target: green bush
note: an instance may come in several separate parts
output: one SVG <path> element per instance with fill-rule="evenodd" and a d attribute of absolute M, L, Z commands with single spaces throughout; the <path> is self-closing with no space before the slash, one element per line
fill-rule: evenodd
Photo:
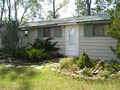
<path fill-rule="evenodd" d="M 44 49 L 46 52 L 50 54 L 51 52 L 58 51 L 60 49 L 56 47 L 55 47 L 58 42 L 54 42 L 50 41 L 54 39 L 53 38 L 46 38 L 48 39 L 43 40 L 45 39 L 35 39 L 34 43 L 32 44 L 28 43 L 28 45 L 32 46 L 32 48 L 39 49 Z"/>
<path fill-rule="evenodd" d="M 75 64 L 76 61 L 74 57 L 69 57 L 67 58 L 61 59 L 59 63 L 60 63 L 60 67 L 61 69 L 65 68 L 66 69 L 70 67 L 71 65 Z"/>
<path fill-rule="evenodd" d="M 16 58 L 23 59 L 21 60 L 25 60 L 28 61 L 26 60 L 32 61 L 36 61 L 34 62 L 38 61 L 42 61 L 41 60 L 49 58 L 49 55 L 43 50 L 45 49 L 39 50 L 41 49 L 26 49 L 25 47 L 21 47 L 23 48 L 20 48 L 13 53 L 13 56 Z"/>
<path fill-rule="evenodd" d="M 99 72 L 99 75 L 102 77 L 106 77 L 106 78 L 110 76 L 111 72 L 107 70 L 103 70 Z"/>
<path fill-rule="evenodd" d="M 40 61 L 47 58 L 48 57 L 50 56 L 43 50 L 45 49 L 39 50 L 41 49 L 30 49 L 28 52 L 29 58 L 30 60 L 39 61 Z"/>
<path fill-rule="evenodd" d="M 118 63 L 106 62 L 104 64 L 104 68 L 110 71 L 112 72 L 110 73 L 116 73 L 114 72 L 120 71 L 120 64 Z"/>
<path fill-rule="evenodd" d="M 91 76 L 91 69 L 87 68 L 82 69 L 83 71 L 82 70 L 82 75 L 87 76 Z"/>
<path fill-rule="evenodd" d="M 89 68 L 93 66 L 92 62 L 94 61 L 88 57 L 90 56 L 88 56 L 85 52 L 81 55 L 83 56 L 79 56 L 81 57 L 77 60 L 77 66 L 81 68 L 81 69 L 85 67 Z"/>
<path fill-rule="evenodd" d="M 18 30 L 19 24 L 17 21 L 10 21 L 6 23 L 5 24 L 5 30 L 2 30 L 1 33 L 0 37 L 1 39 L 2 48 L 4 52 L 11 55 L 18 47 L 19 37 L 18 33 L 19 29 Z"/>
<path fill-rule="evenodd" d="M 29 56 L 28 53 L 28 49 L 27 49 L 23 47 L 21 48 L 20 48 L 13 53 L 13 56 L 17 58 L 25 60 L 26 58 L 27 60 Z"/>

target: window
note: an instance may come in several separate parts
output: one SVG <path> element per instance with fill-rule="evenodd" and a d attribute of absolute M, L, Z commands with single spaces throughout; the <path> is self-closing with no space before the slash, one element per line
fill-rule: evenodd
<path fill-rule="evenodd" d="M 53 28 L 44 28 L 44 37 L 55 37 L 55 29 Z"/>
<path fill-rule="evenodd" d="M 106 26 L 105 24 L 85 24 L 84 27 L 84 36 L 87 37 L 101 36 L 108 36 Z"/>
<path fill-rule="evenodd" d="M 24 30 L 24 37 L 27 38 L 28 38 L 29 34 L 28 36 L 29 32 L 27 29 L 25 32 Z"/>
<path fill-rule="evenodd" d="M 96 36 L 109 36 L 107 34 L 107 30 L 105 25 L 103 24 L 95 24 L 93 27 L 93 35 Z"/>

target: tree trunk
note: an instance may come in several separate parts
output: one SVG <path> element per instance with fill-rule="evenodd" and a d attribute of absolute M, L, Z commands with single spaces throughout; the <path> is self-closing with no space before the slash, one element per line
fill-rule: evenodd
<path fill-rule="evenodd" d="M 5 0 L 2 0 L 2 5 L 3 3 L 1 11 L 1 15 L 0 19 L 2 20 L 3 16 L 3 14 L 5 7 Z"/>
<path fill-rule="evenodd" d="M 93 0 L 86 0 L 87 10 L 87 15 L 91 15 L 91 1 Z"/>
<path fill-rule="evenodd" d="M 55 10 L 55 0 L 53 0 L 53 18 L 54 20 L 56 18 L 55 13 L 56 15 Z"/>
<path fill-rule="evenodd" d="M 18 1 L 14 0 L 14 4 L 15 14 L 15 19 L 17 22 L 17 2 Z"/>
<path fill-rule="evenodd" d="M 7 0 L 8 13 L 8 20 L 11 21 L 11 4 L 10 0 Z"/>

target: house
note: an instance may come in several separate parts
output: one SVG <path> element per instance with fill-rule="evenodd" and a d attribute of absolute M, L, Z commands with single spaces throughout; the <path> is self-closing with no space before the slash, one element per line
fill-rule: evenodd
<path fill-rule="evenodd" d="M 36 37 L 37 38 L 45 38 L 52 37 L 54 38 L 53 42 L 56 41 L 58 41 L 58 43 L 57 47 L 61 48 L 59 52 L 67 56 L 79 56 L 84 52 L 86 52 L 91 58 L 96 59 L 102 59 L 107 60 L 116 59 L 116 57 L 113 53 L 109 47 L 110 46 L 115 46 L 116 41 L 113 39 L 108 35 L 107 34 L 106 24 L 110 23 L 109 22 L 109 14 L 106 13 L 101 15 L 87 16 L 77 17 L 69 18 L 57 19 L 47 20 L 36 22 L 30 22 L 23 24 L 20 26 L 21 30 L 21 44 L 22 46 L 26 45 L 27 42 L 33 43 Z"/>

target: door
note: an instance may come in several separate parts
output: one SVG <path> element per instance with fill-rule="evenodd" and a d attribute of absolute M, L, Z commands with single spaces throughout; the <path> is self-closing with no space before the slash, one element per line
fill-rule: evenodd
<path fill-rule="evenodd" d="M 72 25 L 70 26 L 66 26 L 65 32 L 65 36 L 66 50 L 66 55 L 69 56 L 79 56 L 79 25 Z"/>

